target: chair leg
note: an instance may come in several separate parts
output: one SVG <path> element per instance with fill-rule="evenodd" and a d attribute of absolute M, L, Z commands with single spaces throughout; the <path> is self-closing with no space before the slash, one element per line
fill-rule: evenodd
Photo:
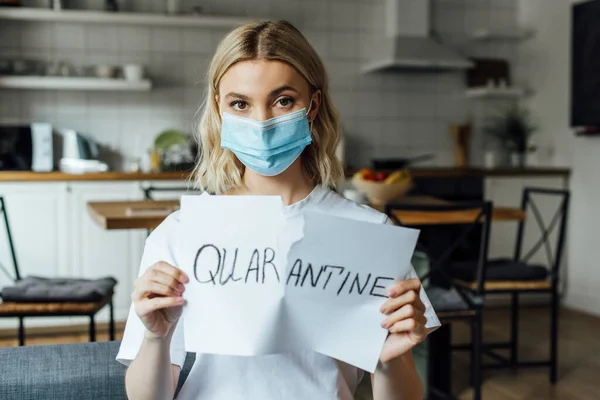
<path fill-rule="evenodd" d="M 470 374 L 470 385 L 474 387 L 475 385 L 475 377 L 477 373 L 475 369 L 476 360 L 477 344 L 477 320 L 476 318 L 471 321 L 471 335 L 470 358 L 470 365 L 471 369 Z"/>
<path fill-rule="evenodd" d="M 558 334 L 559 300 L 557 285 L 555 282 L 553 286 L 551 302 L 551 332 L 550 343 L 551 347 L 550 352 L 550 381 L 553 385 L 557 380 L 557 372 L 558 350 Z"/>
<path fill-rule="evenodd" d="M 96 335 L 95 324 L 94 315 L 90 315 L 90 319 L 89 334 L 90 342 L 95 342 L 96 340 Z"/>
<path fill-rule="evenodd" d="M 511 346 L 510 351 L 510 362 L 512 366 L 516 366 L 518 362 L 518 350 L 519 310 L 519 292 L 512 292 L 511 318 L 511 335 L 510 342 Z"/>
<path fill-rule="evenodd" d="M 473 324 L 474 329 L 473 330 L 474 336 L 472 339 L 473 343 L 472 358 L 472 369 L 473 373 L 472 376 L 473 398 L 475 400 L 481 400 L 482 372 L 482 353 L 483 331 L 483 321 L 482 310 L 479 310 Z"/>
<path fill-rule="evenodd" d="M 24 319 L 23 317 L 19 317 L 18 337 L 19 342 L 19 346 L 24 346 L 25 344 L 25 340 L 24 323 Z"/>
<path fill-rule="evenodd" d="M 114 310 L 113 299 L 111 298 L 109 305 L 109 338 L 110 342 L 115 340 L 115 329 L 114 314 Z"/>

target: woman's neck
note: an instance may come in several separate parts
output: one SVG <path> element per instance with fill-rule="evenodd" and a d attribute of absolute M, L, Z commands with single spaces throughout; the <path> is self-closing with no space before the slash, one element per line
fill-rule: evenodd
<path fill-rule="evenodd" d="M 279 175 L 268 177 L 260 175 L 246 168 L 243 178 L 243 186 L 231 194 L 271 195 L 281 196 L 284 205 L 290 205 L 302 200 L 308 196 L 314 188 L 314 185 L 305 175 L 302 167 L 301 158 L 298 158 L 291 166 Z"/>

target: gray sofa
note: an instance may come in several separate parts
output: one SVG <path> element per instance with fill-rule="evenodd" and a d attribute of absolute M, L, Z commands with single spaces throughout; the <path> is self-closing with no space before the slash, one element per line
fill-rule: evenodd
<path fill-rule="evenodd" d="M 4 348 L 0 348 L 0 399 L 5 400 L 55 399 L 66 400 L 75 399 L 79 400 L 92 399 L 126 399 L 124 376 L 126 368 L 115 360 L 120 342 L 97 342 L 92 343 Z M 195 358 L 193 354 L 188 354 L 180 378 L 178 391 L 188 375 Z"/>
<path fill-rule="evenodd" d="M 124 378 L 126 367 L 114 360 L 121 342 L 98 342 L 57 345 L 13 347 L 9 348 L 0 348 L 0 400 L 69 400 L 73 399 L 82 400 L 127 399 L 124 382 Z M 369 376 L 365 376 L 355 394 L 355 400 L 372 400 L 372 390 Z M 188 375 L 195 360 L 195 354 L 188 353 L 180 377 L 176 394 L 180 390 Z M 414 351 L 417 366 L 423 368 L 427 366 L 419 363 L 427 358 Z M 426 342 L 419 346 L 422 353 Z"/>

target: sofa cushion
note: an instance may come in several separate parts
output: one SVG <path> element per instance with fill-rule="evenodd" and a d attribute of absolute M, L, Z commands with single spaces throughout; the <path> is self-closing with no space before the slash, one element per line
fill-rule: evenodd
<path fill-rule="evenodd" d="M 486 273 L 485 277 L 487 281 L 533 281 L 546 279 L 548 275 L 548 270 L 544 267 L 540 265 L 530 265 L 522 262 L 518 262 L 508 259 L 497 259 L 488 261 L 486 269 Z M 476 281 L 477 262 L 457 262 L 452 265 L 452 276 L 458 279 L 466 281 Z"/>
<path fill-rule="evenodd" d="M 79 400 L 126 399 L 124 380 L 126 367 L 116 361 L 115 358 L 121 342 L 96 342 L 59 345 L 17 347 L 0 349 L 0 400 L 27 400 L 42 399 Z M 194 360 L 193 355 L 188 353 L 179 381 L 178 391 L 188 375 Z"/>
<path fill-rule="evenodd" d="M 16 282 L 14 286 L 4 287 L 0 295 L 4 302 L 92 302 L 100 300 L 113 291 L 114 287 L 117 283 L 116 279 L 109 277 L 92 280 L 87 279 L 63 278 L 46 278 L 33 276 L 29 276 Z"/>

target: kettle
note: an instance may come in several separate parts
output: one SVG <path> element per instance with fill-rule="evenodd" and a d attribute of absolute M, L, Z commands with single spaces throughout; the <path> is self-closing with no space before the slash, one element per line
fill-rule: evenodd
<path fill-rule="evenodd" d="M 104 172 L 108 170 L 108 165 L 98 160 L 99 153 L 97 145 L 95 141 L 72 129 L 64 129 L 60 131 L 63 139 L 63 153 L 59 164 L 61 172 L 78 174 L 92 172 Z"/>

